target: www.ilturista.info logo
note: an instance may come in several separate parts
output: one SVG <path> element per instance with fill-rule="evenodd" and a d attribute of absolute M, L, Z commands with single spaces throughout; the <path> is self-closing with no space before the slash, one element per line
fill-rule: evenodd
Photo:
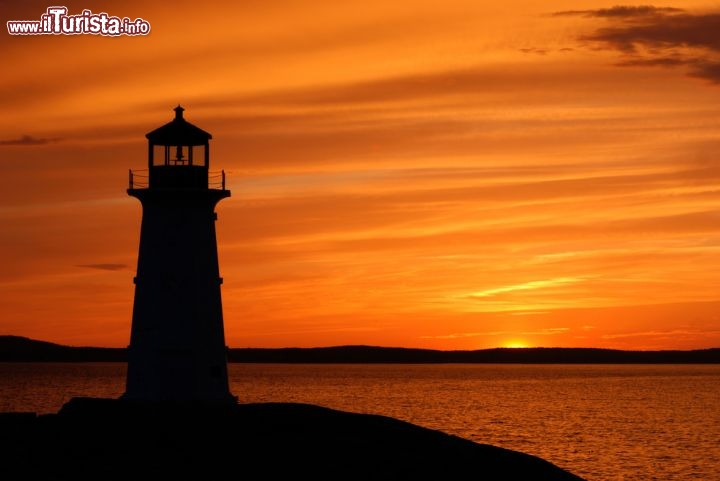
<path fill-rule="evenodd" d="M 128 17 L 121 18 L 104 13 L 94 14 L 88 9 L 83 10 L 81 14 L 69 16 L 67 7 L 59 6 L 48 7 L 39 21 L 7 21 L 8 33 L 12 35 L 69 35 L 88 34 L 110 36 L 117 36 L 126 35 L 133 36 L 150 34 L 150 23 L 140 18 L 131 21 Z"/>

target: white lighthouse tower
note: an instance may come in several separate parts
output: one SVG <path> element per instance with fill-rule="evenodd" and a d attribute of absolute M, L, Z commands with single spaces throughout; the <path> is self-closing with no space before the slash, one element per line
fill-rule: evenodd
<path fill-rule="evenodd" d="M 128 359 L 126 390 L 121 399 L 155 401 L 173 401 L 199 403 L 237 403 L 229 389 L 227 371 L 227 349 L 225 342 L 218 257 L 215 226 L 217 215 L 214 210 L 217 203 L 231 194 L 225 188 L 224 171 L 212 175 L 209 170 L 209 142 L 211 134 L 186 121 L 183 116 L 184 108 L 177 106 L 172 121 L 148 133 L 148 171 L 130 171 L 129 195 L 138 199 L 142 205 L 142 218 Z"/>

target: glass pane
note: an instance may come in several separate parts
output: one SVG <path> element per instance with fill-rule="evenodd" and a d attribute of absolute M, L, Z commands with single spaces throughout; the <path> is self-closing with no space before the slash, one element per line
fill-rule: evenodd
<path fill-rule="evenodd" d="M 153 147 L 153 161 L 152 166 L 165 165 L 165 146 L 155 145 Z"/>
<path fill-rule="evenodd" d="M 192 146 L 192 165 L 199 166 L 205 166 L 205 146 Z"/>

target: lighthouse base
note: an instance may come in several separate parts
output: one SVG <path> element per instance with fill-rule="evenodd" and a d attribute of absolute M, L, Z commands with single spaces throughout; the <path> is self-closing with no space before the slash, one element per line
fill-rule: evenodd
<path fill-rule="evenodd" d="M 179 348 L 157 347 L 158 342 L 152 343 L 144 343 L 137 346 L 131 345 L 128 349 L 128 365 L 125 392 L 120 399 L 135 401 L 183 403 L 194 404 L 237 404 L 237 397 L 230 392 L 227 373 L 227 366 L 224 348 L 208 349 Z"/>

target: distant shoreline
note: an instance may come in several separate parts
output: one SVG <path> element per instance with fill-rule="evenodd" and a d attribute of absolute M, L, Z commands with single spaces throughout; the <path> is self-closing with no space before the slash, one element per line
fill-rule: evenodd
<path fill-rule="evenodd" d="M 383 347 L 356 345 L 314 348 L 228 348 L 228 363 L 336 363 L 375 364 L 394 363 L 398 364 L 489 363 L 539 364 L 720 364 L 720 348 L 681 351 L 681 350 L 635 351 L 591 348 L 499 348 L 459 351 L 445 351 L 428 349 Z M 16 336 L 0 335 L 0 362 L 126 362 L 126 348 L 81 347 L 67 346 Z"/>

